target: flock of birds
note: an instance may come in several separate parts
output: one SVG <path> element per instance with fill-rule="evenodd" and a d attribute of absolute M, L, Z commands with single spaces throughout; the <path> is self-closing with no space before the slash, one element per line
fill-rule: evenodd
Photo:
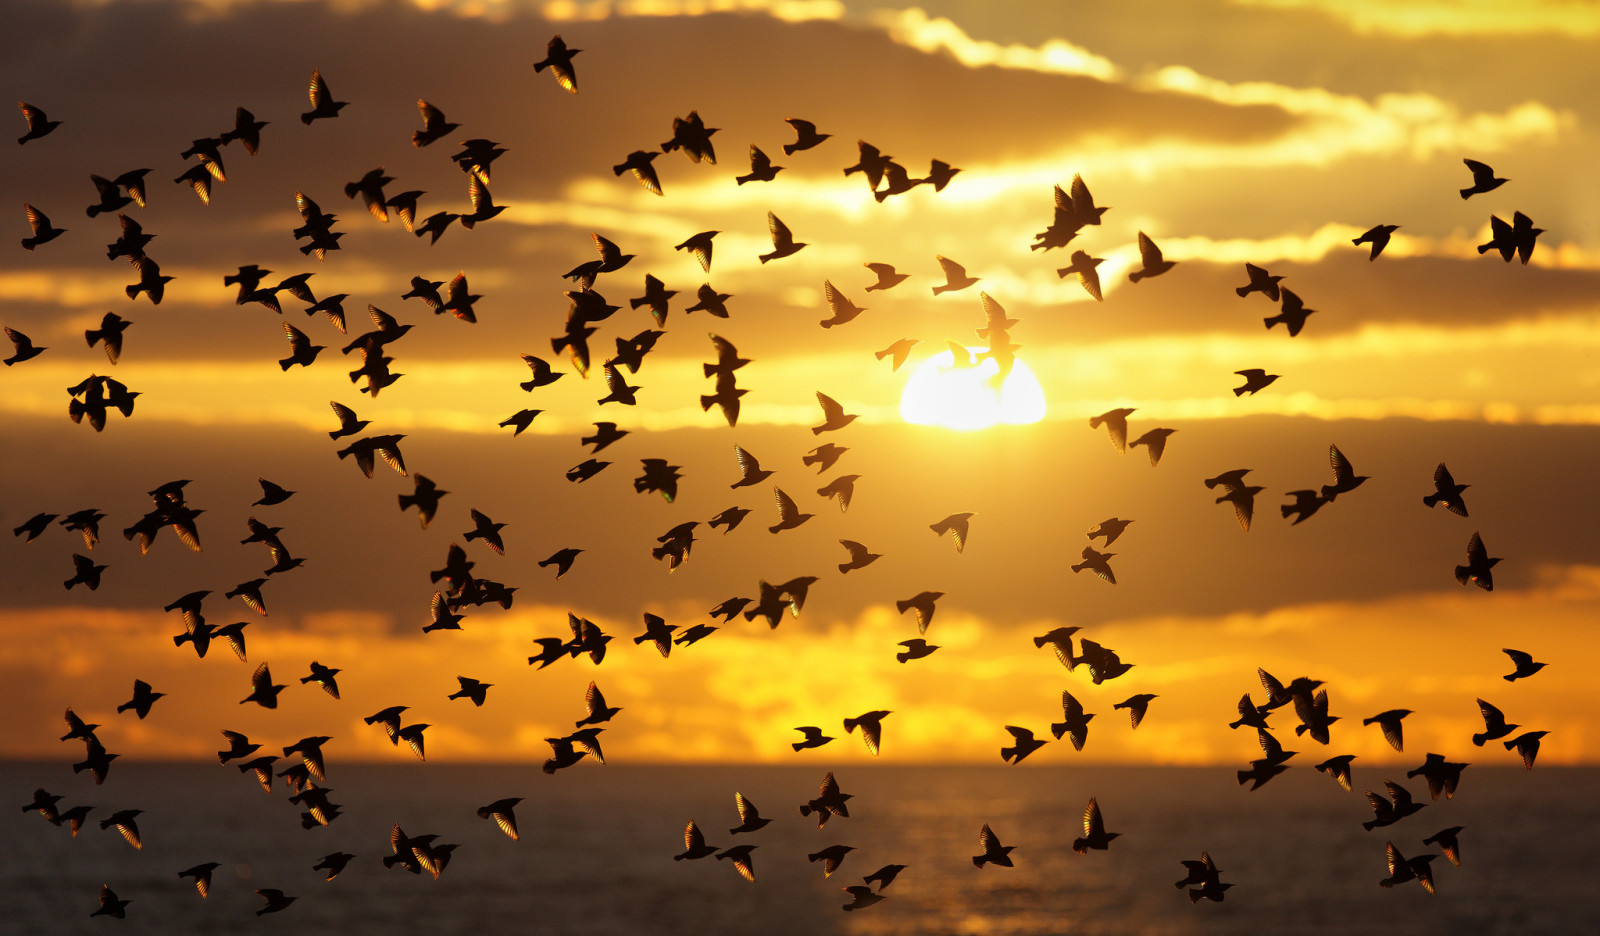
<path fill-rule="evenodd" d="M 392 213 L 409 232 L 436 242 L 454 222 L 466 230 L 491 220 L 503 210 L 491 196 L 491 163 L 506 150 L 488 138 L 462 140 L 461 151 L 451 157 L 466 176 L 469 208 L 458 212 L 441 211 L 424 218 L 418 207 L 420 190 L 389 194 L 384 187 L 394 181 L 381 167 L 344 186 L 346 196 L 357 198 L 378 221 L 388 221 Z M 1238 773 L 1238 783 L 1255 790 L 1285 770 L 1297 752 L 1283 749 L 1268 721 L 1279 708 L 1289 708 L 1299 720 L 1293 731 L 1327 747 L 1332 724 L 1341 718 L 1331 713 L 1328 692 L 1321 680 L 1301 676 L 1284 683 L 1263 670 L 1258 675 L 1266 697 L 1259 703 L 1247 691 L 1238 702 L 1239 719 L 1229 727 L 1253 729 L 1262 754 Z M 281 756 L 237 731 L 222 730 L 228 746 L 217 752 L 218 760 L 255 779 L 270 795 L 281 778 L 292 792 L 289 801 L 302 809 L 301 822 L 307 829 L 327 825 L 338 818 L 343 808 L 330 800 L 322 748 L 331 738 L 313 735 L 281 747 Z M 159 305 L 171 279 L 145 251 L 153 237 L 124 208 L 146 205 L 148 168 L 109 177 L 91 176 L 98 200 L 86 209 L 90 218 L 116 212 L 121 234 L 107 249 L 108 258 L 130 262 L 138 279 L 126 288 L 130 301 L 142 295 Z M 581 263 L 565 275 L 575 286 L 565 294 L 572 304 L 562 333 L 551 340 L 553 354 L 566 357 L 577 374 L 588 375 L 596 326 L 619 309 L 594 289 L 599 278 L 625 268 L 634 257 L 603 236 L 594 234 L 597 257 Z M 379 459 L 414 482 L 414 492 L 398 496 L 400 511 L 416 509 L 424 529 L 435 517 L 446 491 L 422 474 L 409 474 L 400 448 L 401 434 L 363 434 L 372 423 L 346 404 L 331 402 L 338 426 L 328 431 L 331 441 L 348 440 L 336 453 L 341 460 L 349 456 L 369 479 Z M 429 576 L 436 587 L 424 632 L 459 630 L 467 608 L 493 603 L 509 609 L 517 588 L 476 575 L 465 547 L 451 543 L 443 566 Z M 646 274 L 644 295 L 630 300 L 632 309 L 647 309 L 658 328 L 615 339 L 616 353 L 601 364 L 608 393 L 598 402 L 634 406 L 637 387 L 628 384 L 624 372 L 634 375 L 663 332 L 670 301 L 677 295 L 653 275 Z M 237 303 L 258 303 L 281 315 L 284 296 L 302 301 L 309 316 L 321 311 L 341 334 L 346 334 L 345 294 L 316 296 L 309 283 L 311 272 L 299 273 L 267 286 L 270 271 L 251 264 L 223 277 L 224 285 L 238 287 Z M 173 182 L 188 186 L 207 205 L 214 185 L 225 182 L 224 148 L 237 141 L 250 157 L 257 153 L 266 122 L 240 106 L 234 127 L 214 137 L 196 140 L 182 157 L 196 162 Z M 175 480 L 151 490 L 152 508 L 122 532 L 147 553 L 165 528 L 191 550 L 201 549 L 197 519 L 203 511 L 185 500 L 186 480 Z M 635 150 L 612 169 L 617 176 L 628 174 L 647 190 L 660 196 L 664 191 L 652 161 L 679 149 L 693 162 L 715 164 L 714 129 L 693 113 L 673 121 L 672 137 L 658 148 Z M 347 342 L 343 353 L 361 352 L 362 364 L 348 376 L 375 401 L 381 390 L 404 376 L 391 369 L 390 347 L 414 327 L 374 306 L 367 307 L 373 328 Z M 567 736 L 547 739 L 553 750 L 542 769 L 551 774 L 588 759 L 605 764 L 599 735 L 622 709 L 608 704 L 596 682 L 589 683 L 584 714 Z M 846 176 L 861 172 L 878 202 L 927 184 L 939 192 L 962 170 L 932 159 L 927 176 L 915 178 L 890 156 L 862 140 L 857 162 L 843 170 Z M 798 616 L 817 577 L 803 576 L 779 584 L 760 583 L 756 597 L 733 597 L 710 609 L 711 618 L 726 624 L 742 614 L 746 621 L 764 620 L 775 629 L 786 615 Z M 1064 626 L 1033 639 L 1036 648 L 1048 647 L 1070 672 L 1083 667 L 1095 685 L 1124 676 L 1131 668 L 1113 649 L 1078 634 L 1077 626 Z M 1030 247 L 1037 252 L 1066 247 L 1089 226 L 1098 225 L 1107 207 L 1097 205 L 1082 177 L 1074 177 L 1069 189 L 1055 188 L 1052 218 Z M 204 612 L 211 589 L 185 594 L 164 607 L 182 616 L 184 631 L 172 639 L 177 648 L 187 645 L 202 659 L 215 639 L 225 640 L 241 661 L 247 659 L 245 620 L 221 626 L 210 624 Z M 262 575 L 223 592 L 226 599 L 238 598 L 258 615 L 267 615 L 266 587 L 279 576 L 302 565 L 279 536 L 284 530 L 251 517 L 243 543 L 265 546 L 272 562 Z M 1009 331 L 1018 324 L 993 297 L 981 294 L 984 322 L 977 332 L 987 347 L 974 355 L 960 342 L 948 342 L 955 366 L 974 366 L 989 358 L 997 362 L 996 383 L 1005 380 L 1015 359 Z M 75 423 L 87 416 L 95 431 L 102 430 L 111 411 L 130 418 L 138 392 L 109 377 L 93 374 L 71 389 L 68 414 Z M 1340 497 L 1354 493 L 1366 480 L 1336 446 L 1329 446 L 1332 481 L 1321 486 L 1289 491 L 1290 502 L 1281 507 L 1282 517 L 1298 525 Z M 703 364 L 704 377 L 714 381 L 712 392 L 701 397 L 702 410 L 718 407 L 729 426 L 736 426 L 745 389 L 737 385 L 736 372 L 749 363 L 724 336 L 711 335 L 716 360 Z M 442 841 L 440 834 L 408 834 L 395 823 L 382 864 L 437 878 L 448 866 L 457 845 Z M 1263 318 L 1267 329 L 1283 324 L 1290 338 L 1298 336 L 1315 310 L 1266 269 L 1246 263 L 1247 283 L 1236 290 L 1242 299 L 1255 292 L 1279 306 L 1277 314 Z M 599 665 L 612 638 L 593 622 L 572 613 L 569 635 L 536 638 L 539 650 L 527 660 L 540 669 L 586 654 Z M 446 284 L 415 276 L 404 299 L 418 298 L 436 314 L 450 313 L 464 322 L 476 322 L 473 295 L 464 272 Z M 293 232 L 303 254 L 321 259 L 339 248 L 338 218 L 302 192 L 294 194 L 303 224 Z M 45 535 L 53 523 L 82 535 L 85 552 L 94 555 L 105 513 L 92 507 L 63 515 L 41 512 L 13 530 L 30 542 Z M 1090 429 L 1105 427 L 1118 452 L 1144 445 L 1152 466 L 1158 465 L 1173 429 L 1157 426 L 1128 441 L 1130 408 L 1118 408 L 1090 419 Z M 675 860 L 726 859 L 748 881 L 756 881 L 754 845 L 713 846 L 693 819 L 684 829 L 684 849 Z M 1499 739 L 1532 769 L 1544 731 L 1529 731 L 1507 738 L 1518 729 L 1490 702 L 1478 700 L 1486 728 L 1471 738 L 1476 745 Z M 97 784 L 107 780 L 117 753 L 109 752 L 96 733 L 102 725 L 86 722 L 68 707 L 64 740 L 83 742 L 86 754 L 72 766 L 75 772 L 89 771 Z M 1248 468 L 1224 471 L 1204 482 L 1207 488 L 1221 491 L 1215 502 L 1230 504 L 1243 531 L 1250 531 L 1255 499 L 1265 488 L 1247 482 Z M 1519 211 L 1511 223 L 1492 217 L 1493 240 L 1477 248 L 1480 253 L 1497 250 L 1507 262 L 1515 255 L 1526 265 L 1540 231 Z M 682 629 L 646 612 L 643 632 L 633 637 L 634 644 L 653 646 L 662 656 L 711 635 L 718 627 L 703 622 Z M 1384 780 L 1384 793 L 1365 791 L 1375 816 L 1363 826 L 1369 830 L 1396 824 L 1426 806 L 1396 780 Z M 1192 901 L 1222 901 L 1232 883 L 1221 881 L 1221 870 L 1204 851 L 1198 860 L 1181 860 L 1186 875 L 1175 883 Z M 940 648 L 924 640 L 942 592 L 926 591 L 896 603 L 900 613 L 914 612 L 919 637 L 901 641 L 900 663 L 923 658 Z M 388 705 L 363 720 L 384 731 L 394 745 L 404 741 L 417 758 L 424 759 L 427 724 L 406 722 L 407 705 Z M 88 804 L 62 805 L 63 797 L 40 788 L 22 808 L 76 835 L 96 807 Z M 1432 853 L 1404 856 L 1392 841 L 1386 845 L 1388 876 L 1378 882 L 1387 888 L 1414 880 L 1433 892 Z M 1433 800 L 1453 797 L 1465 765 L 1431 752 L 1406 778 L 1422 777 Z M 834 817 L 849 817 L 849 798 L 831 771 L 821 781 L 819 795 L 798 806 L 802 817 L 815 816 L 820 829 Z M 885 899 L 884 891 L 907 866 L 888 863 L 844 890 L 850 900 L 844 910 L 859 910 Z M 1049 725 L 1054 740 L 1068 739 L 1076 751 L 1084 749 L 1092 714 L 1068 691 L 1062 693 L 1063 720 Z M 657 458 L 645 458 L 634 490 L 660 493 L 669 502 L 675 498 L 682 468 Z M 1455 567 L 1457 581 L 1493 589 L 1492 568 L 1500 559 L 1489 555 L 1479 534 L 1471 535 L 1465 563 Z M 1097 799 L 1090 799 L 1082 815 L 1082 835 L 1073 841 L 1074 852 L 1105 851 L 1120 834 L 1108 831 Z M 651 554 L 673 568 L 688 560 L 698 521 L 687 521 L 659 536 Z M 581 50 L 568 47 L 559 36 L 549 42 L 547 58 L 534 64 L 535 71 L 551 70 L 562 89 L 578 93 L 573 59 Z M 1467 518 L 1464 489 L 1441 462 L 1424 502 Z M 85 332 L 89 347 L 102 343 L 112 366 L 118 362 L 130 321 L 108 311 L 99 328 Z M 1104 300 L 1097 267 L 1105 261 L 1077 248 L 1057 275 L 1075 277 L 1094 300 Z M 325 348 L 287 321 L 282 324 L 290 353 L 279 362 L 283 369 L 312 366 Z M 335 99 L 321 73 L 314 71 L 309 88 L 311 109 L 300 116 L 304 125 L 337 117 L 346 103 Z M 1013 849 L 986 823 L 979 833 L 975 867 L 1013 867 Z M 1165 259 L 1155 242 L 1141 231 L 1137 237 L 1141 264 L 1127 276 L 1133 284 L 1171 271 L 1178 262 Z M 248 693 L 240 702 L 275 709 L 279 695 L 290 684 L 278 684 L 265 661 L 255 668 Z M 880 751 L 888 710 L 873 710 L 842 721 L 846 734 L 858 731 L 873 756 Z M 1004 725 L 1012 740 L 999 751 L 1004 762 L 1018 764 L 1050 742 L 1024 726 Z M 425 126 L 414 134 L 413 145 L 423 148 L 448 137 L 457 129 L 435 105 L 417 102 Z M 465 542 L 477 541 L 498 555 L 506 550 L 500 532 L 506 525 L 473 508 Z M 772 250 L 759 258 L 763 264 L 789 257 L 806 247 L 775 214 L 768 213 Z M 772 535 L 796 528 L 813 517 L 782 489 L 773 487 L 777 521 L 767 527 Z M 829 317 L 819 322 L 824 329 L 846 324 L 864 311 L 829 281 L 823 285 Z M 515 811 L 522 798 L 508 796 L 477 808 L 478 817 L 494 822 L 510 839 L 519 839 Z M 30 251 L 46 246 L 66 232 L 30 203 L 24 207 L 32 233 L 21 244 Z M 65 588 L 98 588 L 108 567 L 83 554 L 72 553 L 73 575 L 64 581 Z M 60 124 L 36 106 L 21 104 L 29 129 L 18 142 L 49 146 L 48 137 Z M 797 139 L 782 146 L 785 157 L 815 148 L 831 137 L 807 120 L 788 119 Z M 1403 751 L 1402 723 L 1411 710 L 1391 709 L 1363 719 L 1363 725 L 1377 725 L 1395 751 Z M 817 435 L 842 429 L 856 418 L 833 398 L 817 392 L 823 420 L 810 430 Z M 967 289 L 978 282 L 961 264 L 942 256 L 937 259 L 946 281 L 931 288 L 934 296 Z M 1091 571 L 1113 586 L 1117 582 L 1110 561 L 1116 554 L 1088 545 L 1071 571 Z M 728 836 L 756 833 L 770 822 L 742 792 L 733 796 L 740 824 L 728 830 Z M 937 536 L 950 536 L 958 553 L 966 546 L 974 513 L 955 513 L 929 526 Z M 120 809 L 99 820 L 102 829 L 115 829 L 136 849 L 141 846 L 137 809 Z M 740 474 L 732 488 L 757 487 L 773 475 L 746 449 L 735 447 Z M 338 668 L 313 660 L 298 680 L 339 699 Z M 143 720 L 163 694 L 142 680 L 135 680 L 131 699 L 116 709 Z M 750 171 L 737 177 L 738 185 L 772 180 L 782 169 L 754 144 L 749 149 Z M 698 289 L 695 302 L 684 309 L 728 319 L 727 295 L 707 283 Z M 567 375 L 545 359 L 524 354 L 532 378 L 520 386 L 530 393 Z M 1474 181 L 1460 192 L 1462 199 L 1495 189 L 1506 182 L 1481 162 L 1465 160 Z M 717 231 L 704 231 L 686 239 L 676 247 L 693 255 L 709 276 Z M 630 433 L 613 422 L 596 422 L 594 433 L 581 439 L 594 456 Z M 46 351 L 20 330 L 5 327 L 16 351 L 3 362 L 8 366 L 26 363 Z M 848 510 L 859 474 L 840 475 L 816 492 Z M 1452 864 L 1460 864 L 1459 827 L 1449 827 L 1421 840 L 1423 846 L 1435 845 Z M 839 540 L 849 557 L 837 566 L 841 575 L 864 567 L 880 557 L 859 541 Z M 818 445 L 802 460 L 821 474 L 830 470 L 848 449 L 830 442 Z M 1138 728 L 1157 695 L 1141 691 L 1112 706 L 1128 713 L 1133 730 Z M 1315 766 L 1350 792 L 1352 754 L 1329 757 Z M 1368 244 L 1372 261 L 1381 255 L 1397 225 L 1381 223 L 1354 240 L 1356 246 Z M 876 279 L 865 291 L 895 289 L 909 277 L 887 263 L 868 263 Z M 448 698 L 484 706 L 491 684 L 461 675 L 459 690 Z M 206 897 L 218 862 L 207 861 L 176 872 Z M 1087 532 L 1107 550 L 1134 521 L 1112 517 Z M 100 890 L 99 907 L 90 915 L 123 918 L 129 902 L 107 885 Z M 809 855 L 831 877 L 853 847 L 837 843 Z M 1254 367 L 1236 372 L 1245 382 L 1234 395 L 1255 394 L 1280 378 Z M 801 740 L 791 742 L 795 752 L 820 747 L 836 740 L 818 726 L 800 726 Z M 357 856 L 335 851 L 311 865 L 332 881 Z M 898 370 L 919 340 L 907 337 L 875 353 Z M 257 915 L 283 911 L 297 899 L 279 889 L 257 889 L 264 902 Z M 736 505 L 709 519 L 708 528 L 731 532 L 752 511 Z M 261 478 L 262 497 L 250 506 L 271 509 L 296 493 Z M 1545 664 L 1518 650 L 1507 649 L 1516 667 L 1506 680 L 1529 677 Z M 555 569 L 557 579 L 569 569 L 583 550 L 567 547 L 537 564 Z M 569 482 L 583 483 L 611 464 L 592 457 L 567 472 Z M 521 434 L 542 411 L 530 407 L 508 417 L 499 425 Z"/>

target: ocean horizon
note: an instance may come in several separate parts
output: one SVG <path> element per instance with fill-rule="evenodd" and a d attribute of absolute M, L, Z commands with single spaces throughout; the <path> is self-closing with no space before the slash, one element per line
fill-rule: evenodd
<path fill-rule="evenodd" d="M 256 925 L 362 932 L 485 933 L 528 927 L 561 933 L 964 934 L 1184 934 L 1461 933 L 1571 936 L 1600 918 L 1600 899 L 1589 885 L 1588 831 L 1600 820 L 1600 806 L 1569 791 L 1595 788 L 1600 767 L 1469 767 L 1454 799 L 1430 800 L 1421 779 L 1406 781 L 1403 769 L 1355 766 L 1353 792 L 1300 764 L 1253 792 L 1238 785 L 1231 767 L 1151 767 L 846 765 L 834 771 L 850 811 L 819 828 L 796 807 L 816 796 L 827 762 L 803 765 L 577 765 L 549 777 L 535 765 L 327 765 L 326 787 L 343 812 L 327 827 L 304 828 L 282 785 L 269 794 L 231 766 L 186 763 L 114 765 L 103 787 L 53 761 L 0 762 L 0 788 L 14 800 L 0 827 L 9 846 L 0 857 L 0 901 L 17 933 L 99 933 L 112 924 L 129 933 L 202 934 L 241 924 L 264 904 L 253 890 L 276 887 L 297 900 Z M 1421 839 L 1460 825 L 1461 867 L 1434 860 L 1436 895 L 1412 883 L 1384 890 L 1386 840 L 1410 857 L 1432 851 Z M 382 866 L 397 822 L 409 833 L 459 845 L 439 879 Z M 691 818 L 713 846 L 752 844 L 757 883 L 745 882 L 725 860 L 674 861 Z M 1362 793 L 1390 778 L 1409 787 L 1426 808 L 1390 827 L 1364 831 L 1372 812 Z M 1233 886 L 1224 902 L 1192 904 L 1175 884 L 1204 849 Z M 95 805 L 78 837 L 18 808 L 40 787 L 63 797 L 60 806 Z M 844 888 L 891 862 L 907 866 L 874 906 L 846 913 Z M 1106 852 L 1071 852 L 1090 796 L 1117 837 Z M 521 839 L 512 841 L 474 811 L 493 800 L 516 796 Z M 984 823 L 1013 851 L 1014 868 L 972 866 Z M 140 851 L 97 821 L 129 807 L 139 809 Z M 131 902 L 124 921 L 90 919 L 103 883 Z M 772 821 L 758 832 L 734 835 L 736 790 Z M 209 898 L 203 900 L 177 870 L 218 861 Z M 839 843 L 853 847 L 831 878 L 806 856 Z M 340 850 L 356 856 L 331 883 L 310 865 Z"/>

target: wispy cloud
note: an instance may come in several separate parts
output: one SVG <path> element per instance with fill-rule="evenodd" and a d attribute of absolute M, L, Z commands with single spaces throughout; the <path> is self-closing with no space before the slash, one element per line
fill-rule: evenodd
<path fill-rule="evenodd" d="M 1232 0 L 1236 5 L 1281 9 L 1318 11 L 1343 22 L 1359 33 L 1389 34 L 1409 37 L 1450 36 L 1558 35 L 1580 38 L 1600 36 L 1600 10 L 1585 0 L 1528 0 L 1514 4 L 1477 0 L 1316 0 Z"/>
<path fill-rule="evenodd" d="M 950 19 L 931 16 L 921 8 L 913 7 L 908 9 L 875 11 L 871 18 L 873 23 L 885 29 L 892 40 L 927 53 L 946 53 L 968 67 L 993 67 L 1023 69 L 1045 73 L 1088 76 L 1105 81 L 1117 80 L 1123 72 L 1111 60 L 1057 37 L 1035 47 L 1017 43 L 1004 44 L 975 38 Z"/>
<path fill-rule="evenodd" d="M 786 22 L 800 22 L 816 20 L 839 20 L 845 16 L 845 5 L 837 0 L 552 0 L 539 7 L 542 17 L 555 22 L 599 21 L 615 17 L 663 17 L 696 16 L 718 13 L 761 13 Z M 431 0 L 437 3 L 460 5 L 466 0 Z M 480 5 L 494 5 L 488 0 L 475 0 Z M 423 5 L 428 5 L 430 0 L 416 0 Z"/>

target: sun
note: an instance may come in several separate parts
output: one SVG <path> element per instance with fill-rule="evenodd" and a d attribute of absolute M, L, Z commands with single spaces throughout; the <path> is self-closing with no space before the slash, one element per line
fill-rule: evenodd
<path fill-rule="evenodd" d="M 1015 360 L 1011 372 L 997 388 L 995 379 L 999 371 L 998 361 L 986 358 L 974 366 L 955 366 L 953 352 L 948 350 L 933 356 L 916 369 L 905 384 L 900 406 L 901 416 L 906 422 L 921 425 L 935 425 L 962 431 L 981 429 L 1002 423 L 1024 424 L 1042 421 L 1046 411 L 1045 397 L 1038 379 L 1021 359 Z M 978 353 L 986 349 L 973 348 L 968 350 Z"/>

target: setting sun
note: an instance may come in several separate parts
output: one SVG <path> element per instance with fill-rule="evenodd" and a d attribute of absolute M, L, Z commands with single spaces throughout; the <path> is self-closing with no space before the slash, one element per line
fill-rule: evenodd
<path fill-rule="evenodd" d="M 953 352 L 947 350 L 931 357 L 911 375 L 902 394 L 900 410 L 903 419 L 911 424 L 940 426 L 963 431 L 980 429 L 1002 423 L 1025 424 L 1041 421 L 1046 411 L 1044 393 L 1037 378 L 1022 360 L 1015 361 L 1012 371 L 997 388 L 995 378 L 1000 367 L 994 359 L 983 359 L 977 365 L 956 366 Z M 970 348 L 975 356 L 986 349 Z"/>

